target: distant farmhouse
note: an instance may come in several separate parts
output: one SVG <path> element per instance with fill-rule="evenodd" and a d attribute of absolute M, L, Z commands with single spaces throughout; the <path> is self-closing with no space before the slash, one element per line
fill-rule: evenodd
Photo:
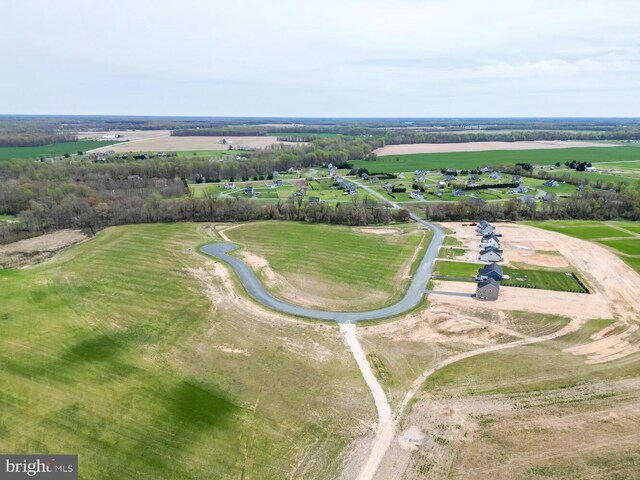
<path fill-rule="evenodd" d="M 559 183 L 557 180 L 551 179 L 546 180 L 543 185 L 547 187 L 559 187 Z"/>

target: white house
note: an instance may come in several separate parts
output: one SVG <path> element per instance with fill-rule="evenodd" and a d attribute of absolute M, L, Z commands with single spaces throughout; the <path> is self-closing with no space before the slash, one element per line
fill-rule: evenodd
<path fill-rule="evenodd" d="M 491 234 L 489 235 L 483 236 L 479 245 L 480 248 L 485 249 L 489 247 L 499 248 L 500 244 L 498 239 L 495 235 Z"/>
<path fill-rule="evenodd" d="M 488 247 L 481 251 L 478 258 L 482 261 L 489 262 L 497 262 L 502 260 L 502 255 L 503 251 L 497 248 L 493 247 Z"/>
<path fill-rule="evenodd" d="M 417 192 L 413 191 L 411 192 L 410 193 L 410 198 L 415 199 L 423 199 L 424 197 L 422 193 L 421 192 Z"/>

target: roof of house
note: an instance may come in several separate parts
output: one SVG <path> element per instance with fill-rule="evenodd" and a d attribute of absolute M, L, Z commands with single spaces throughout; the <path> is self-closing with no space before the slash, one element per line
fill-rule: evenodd
<path fill-rule="evenodd" d="M 495 271 L 496 272 L 500 274 L 502 276 L 503 272 L 501 266 L 495 263 L 492 263 L 488 265 L 483 267 L 478 270 L 478 273 L 483 274 L 487 274 Z"/>
<path fill-rule="evenodd" d="M 490 233 L 492 234 L 484 235 L 483 234 L 482 241 L 487 241 L 491 239 L 496 239 L 494 240 L 498 241 L 498 238 L 494 235 L 496 234 Z"/>
<path fill-rule="evenodd" d="M 500 287 L 499 283 L 493 279 L 485 279 L 487 280 L 483 280 L 478 283 L 478 288 L 481 288 L 487 286 L 493 286 L 499 289 Z"/>
<path fill-rule="evenodd" d="M 492 251 L 496 253 L 501 254 L 503 253 L 503 250 L 499 249 L 498 248 L 489 246 L 481 251 L 480 254 L 481 255 L 488 253 Z"/>

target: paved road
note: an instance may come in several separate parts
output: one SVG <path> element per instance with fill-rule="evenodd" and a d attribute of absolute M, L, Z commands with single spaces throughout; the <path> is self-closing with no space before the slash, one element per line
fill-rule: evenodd
<path fill-rule="evenodd" d="M 257 301 L 270 308 L 289 314 L 318 320 L 333 321 L 341 323 L 354 323 L 359 321 L 381 319 L 395 316 L 412 309 L 421 301 L 427 283 L 431 277 L 434 262 L 444 239 L 445 234 L 439 227 L 412 214 L 411 219 L 428 227 L 433 231 L 433 237 L 420 263 L 405 295 L 400 301 L 392 305 L 375 310 L 356 312 L 336 312 L 312 309 L 288 303 L 276 298 L 266 291 L 262 283 L 251 269 L 239 258 L 229 255 L 228 252 L 237 249 L 237 245 L 230 243 L 214 243 L 203 246 L 200 251 L 230 265 L 236 272 L 250 296 Z"/>

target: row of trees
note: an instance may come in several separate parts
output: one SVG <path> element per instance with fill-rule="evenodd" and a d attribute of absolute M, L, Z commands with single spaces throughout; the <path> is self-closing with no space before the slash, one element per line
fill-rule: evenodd
<path fill-rule="evenodd" d="M 33 131 L 27 132 L 0 132 L 0 147 L 28 147 L 48 145 L 52 143 L 71 142 L 77 140 L 77 136 L 73 134 L 50 133 Z"/>
<path fill-rule="evenodd" d="M 428 203 L 424 208 L 425 217 L 434 221 L 470 221 L 485 218 L 490 221 L 505 221 L 563 219 L 608 220 L 623 219 L 640 221 L 640 190 L 639 186 L 624 185 L 620 191 L 593 189 L 589 186 L 582 192 L 577 192 L 569 197 L 541 203 L 533 202 L 521 202 L 516 197 L 504 202 L 485 202 L 475 199 L 467 198 L 460 202 Z"/>

